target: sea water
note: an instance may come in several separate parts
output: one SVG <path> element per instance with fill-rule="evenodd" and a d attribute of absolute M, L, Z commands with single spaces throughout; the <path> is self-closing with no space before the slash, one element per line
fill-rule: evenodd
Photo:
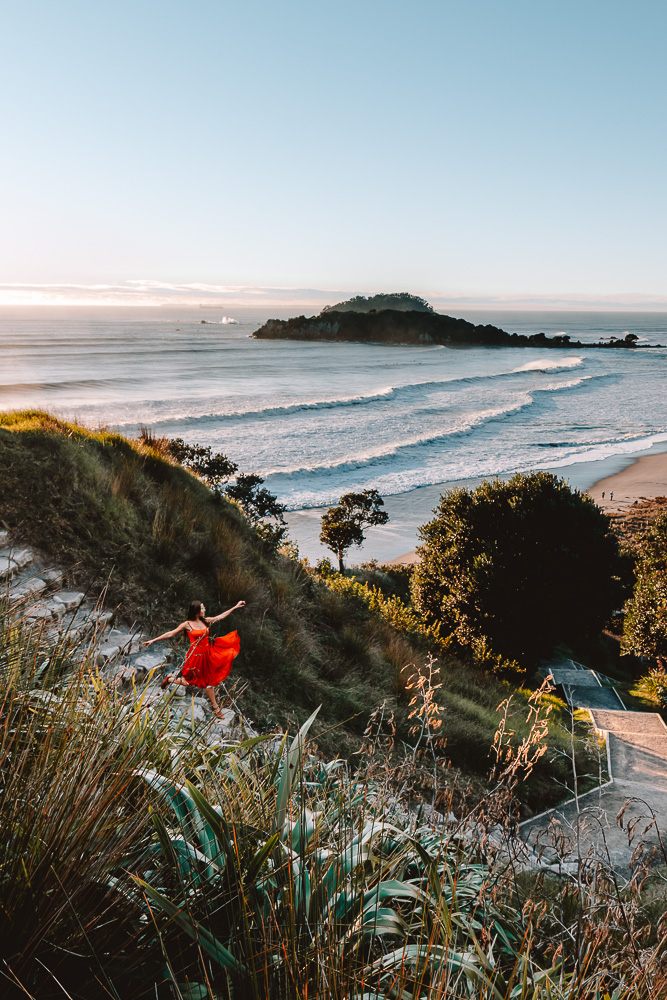
<path fill-rule="evenodd" d="M 664 380 L 667 348 L 624 350 L 413 346 L 256 340 L 251 335 L 270 314 L 240 309 L 225 317 L 191 307 L 154 309 L 5 307 L 0 310 L 0 409 L 40 407 L 94 427 L 104 426 L 132 435 L 143 425 L 159 434 L 208 445 L 235 460 L 242 471 L 259 473 L 290 511 L 318 508 L 335 502 L 342 493 L 371 487 L 392 500 L 395 524 L 374 534 L 378 556 L 385 559 L 408 550 L 415 541 L 414 498 L 426 496 L 422 488 L 530 469 L 572 469 L 590 462 L 622 463 L 624 457 L 656 446 L 667 449 L 667 397 Z M 667 343 L 667 313 L 550 313 L 466 311 L 465 318 L 522 333 L 567 334 L 586 343 L 634 332 L 640 344 Z M 310 555 L 316 555 L 315 509 L 311 515 L 290 517 L 294 535 Z"/>

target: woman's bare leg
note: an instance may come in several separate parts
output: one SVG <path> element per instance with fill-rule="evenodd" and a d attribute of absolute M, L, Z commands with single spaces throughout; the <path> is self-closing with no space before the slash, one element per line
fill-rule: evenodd
<path fill-rule="evenodd" d="M 216 699 L 215 688 L 212 686 L 207 686 L 205 689 L 208 696 L 211 702 L 213 710 L 215 715 L 221 717 L 221 710 L 218 704 Z"/>

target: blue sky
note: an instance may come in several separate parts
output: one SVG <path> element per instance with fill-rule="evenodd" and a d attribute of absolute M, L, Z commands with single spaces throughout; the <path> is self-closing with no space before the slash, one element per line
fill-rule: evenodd
<path fill-rule="evenodd" d="M 443 301 L 667 307 L 666 84 L 667 5 L 663 2 L 468 0 L 254 2 L 146 0 L 15 2 L 3 14 L 0 186 L 3 234 L 0 243 L 0 302 L 47 300 L 157 301 L 208 294 L 239 301 L 268 294 L 285 301 L 337 292 L 407 289 Z"/>

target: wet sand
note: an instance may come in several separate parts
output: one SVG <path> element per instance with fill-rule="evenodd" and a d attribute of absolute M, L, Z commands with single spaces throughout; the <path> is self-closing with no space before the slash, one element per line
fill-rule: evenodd
<path fill-rule="evenodd" d="M 632 464 L 617 473 L 602 479 L 595 483 L 587 492 L 606 512 L 623 511 L 637 500 L 648 499 L 667 495 L 667 452 L 641 456 L 635 459 Z"/>

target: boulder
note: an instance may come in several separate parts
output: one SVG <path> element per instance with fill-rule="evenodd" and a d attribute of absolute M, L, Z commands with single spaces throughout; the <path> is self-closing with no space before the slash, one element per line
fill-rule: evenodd
<path fill-rule="evenodd" d="M 34 554 L 32 550 L 28 548 L 18 549 L 11 550 L 11 558 L 19 570 L 23 570 L 34 561 Z"/>
<path fill-rule="evenodd" d="M 47 587 L 59 587 L 63 579 L 63 572 L 57 569 L 50 569 L 40 573 L 40 578 L 43 580 Z"/>
<path fill-rule="evenodd" d="M 26 581 L 10 589 L 9 598 L 11 602 L 22 600 L 42 592 L 46 589 L 46 584 L 40 577 L 35 579 Z"/>
<path fill-rule="evenodd" d="M 166 653 L 154 651 L 152 649 L 144 652 L 139 655 L 134 662 L 135 667 L 149 671 L 161 666 L 166 662 Z"/>
<path fill-rule="evenodd" d="M 64 606 L 64 611 L 71 611 L 76 609 L 80 606 L 84 599 L 84 594 L 79 592 L 69 591 L 58 591 L 53 597 L 53 601 L 60 603 Z"/>

